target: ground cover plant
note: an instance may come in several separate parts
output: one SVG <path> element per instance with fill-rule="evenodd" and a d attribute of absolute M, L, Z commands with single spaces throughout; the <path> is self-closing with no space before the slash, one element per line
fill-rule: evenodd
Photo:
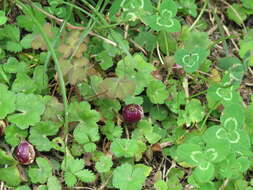
<path fill-rule="evenodd" d="M 97 190 L 110 189 L 133 190 L 253 190 L 253 154 L 252 150 L 253 130 L 253 98 L 252 94 L 253 80 L 253 0 L 69 0 L 1 0 L 0 5 L 0 189 L 32 190 L 43 190 L 78 189 Z"/>

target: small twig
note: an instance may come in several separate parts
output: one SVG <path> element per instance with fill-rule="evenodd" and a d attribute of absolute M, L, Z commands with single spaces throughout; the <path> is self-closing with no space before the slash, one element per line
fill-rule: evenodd
<path fill-rule="evenodd" d="M 125 39 L 127 39 L 128 35 L 129 25 L 128 23 L 127 25 L 125 25 L 124 38 Z"/>
<path fill-rule="evenodd" d="M 157 49 L 156 47 L 157 51 L 157 52 L 159 59 L 163 65 L 165 64 L 162 58 L 160 53 L 158 41 L 157 43 Z"/>
<path fill-rule="evenodd" d="M 220 187 L 219 190 L 225 190 L 225 189 L 228 184 L 229 180 L 227 178 Z"/>
<path fill-rule="evenodd" d="M 230 39 L 235 48 L 238 53 L 239 49 L 237 45 L 234 40 L 235 39 Z M 231 35 L 228 29 L 224 24 L 223 26 L 224 30 L 228 36 L 232 36 Z"/>
<path fill-rule="evenodd" d="M 147 55 L 148 54 L 145 49 L 133 40 L 131 39 L 129 39 L 130 42 L 134 44 L 136 48 L 140 49 L 143 53 L 145 55 Z"/>
<path fill-rule="evenodd" d="M 102 190 L 106 187 L 110 180 L 112 176 L 111 174 L 102 185 L 98 188 L 96 189 L 98 190 Z"/>
<path fill-rule="evenodd" d="M 185 76 L 183 82 L 183 86 L 185 93 L 185 94 L 187 101 L 189 97 L 189 93 L 188 80 L 188 76 Z"/>

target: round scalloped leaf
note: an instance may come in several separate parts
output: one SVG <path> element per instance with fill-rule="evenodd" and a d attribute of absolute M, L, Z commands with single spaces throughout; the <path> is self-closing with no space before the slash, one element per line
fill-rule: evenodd
<path fill-rule="evenodd" d="M 45 105 L 44 104 L 41 96 L 39 96 L 32 94 L 28 94 L 18 93 L 16 97 L 16 109 L 18 112 L 18 113 L 8 116 L 8 120 L 12 123 L 16 124 L 19 128 L 24 129 L 29 128 L 27 127 L 32 126 L 36 123 L 39 122 L 41 118 L 40 117 L 43 113 L 45 109 Z"/>
<path fill-rule="evenodd" d="M 136 85 L 135 91 L 135 95 L 137 95 L 141 93 L 144 89 L 146 87 L 147 87 L 150 81 L 154 80 L 153 76 L 151 74 L 152 71 L 154 71 L 154 66 L 151 64 L 146 62 L 141 55 L 137 54 L 132 57 L 131 59 L 129 56 L 126 57 L 122 60 L 118 62 L 116 70 L 116 75 L 122 78 L 126 78 L 133 81 Z"/>
<path fill-rule="evenodd" d="M 202 48 L 195 48 L 191 49 L 180 49 L 176 51 L 175 55 L 175 59 L 177 64 L 183 66 L 184 70 L 187 72 L 191 73 L 195 71 L 199 68 L 200 64 L 202 64 L 205 60 L 209 53 L 208 51 Z"/>
<path fill-rule="evenodd" d="M 166 99 L 168 98 L 169 94 L 168 90 L 164 84 L 163 85 L 162 81 L 156 80 L 152 81 L 151 81 L 148 86 L 147 91 L 147 95 L 152 103 L 155 104 L 163 104 Z"/>
<path fill-rule="evenodd" d="M 16 98 L 15 94 L 11 91 L 9 91 L 5 85 L 0 84 L 0 108 L 1 106 L 0 113 L 0 119 L 4 119 L 7 115 L 15 111 L 15 102 Z"/>
<path fill-rule="evenodd" d="M 112 180 L 113 186 L 121 190 L 138 190 L 142 189 L 142 185 L 143 185 L 147 176 L 148 176 L 152 169 L 151 168 L 147 166 L 142 164 L 133 166 L 127 163 L 125 163 L 118 167 L 113 171 L 113 178 Z"/>

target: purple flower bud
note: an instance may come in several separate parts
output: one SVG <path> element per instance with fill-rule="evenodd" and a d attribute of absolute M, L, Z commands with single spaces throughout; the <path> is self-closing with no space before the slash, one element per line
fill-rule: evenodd
<path fill-rule="evenodd" d="M 35 151 L 32 145 L 26 141 L 25 140 L 21 142 L 18 146 L 16 150 L 16 156 L 18 160 L 21 164 L 26 165 L 30 164 L 34 161 L 35 157 Z"/>
<path fill-rule="evenodd" d="M 125 122 L 130 123 L 134 123 L 139 121 L 144 115 L 142 106 L 135 104 L 130 104 L 126 106 L 123 109 L 122 114 Z"/>

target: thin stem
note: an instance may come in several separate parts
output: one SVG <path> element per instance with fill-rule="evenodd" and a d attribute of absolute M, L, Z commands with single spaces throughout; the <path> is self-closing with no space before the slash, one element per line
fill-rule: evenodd
<path fill-rule="evenodd" d="M 194 22 L 189 29 L 190 32 L 195 26 L 198 22 L 202 16 L 207 6 L 208 2 L 208 0 L 205 0 L 204 6 L 202 8 L 200 13 L 197 18 Z"/>

